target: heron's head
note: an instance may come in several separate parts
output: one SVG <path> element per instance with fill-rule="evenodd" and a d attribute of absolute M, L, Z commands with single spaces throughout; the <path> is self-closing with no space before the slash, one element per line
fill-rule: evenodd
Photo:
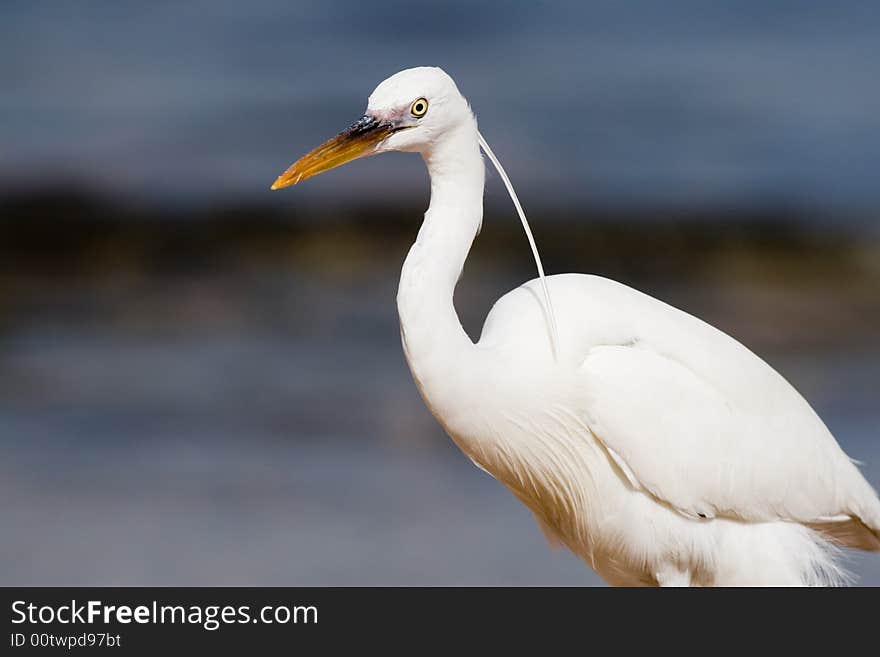
<path fill-rule="evenodd" d="M 379 84 L 370 96 L 365 114 L 342 132 L 302 157 L 285 171 L 272 185 L 273 190 L 289 186 L 358 158 L 389 151 L 429 152 L 436 143 L 459 126 L 473 124 L 473 117 L 467 102 L 458 90 L 454 82 L 442 69 L 434 67 L 418 67 L 399 72 Z"/>

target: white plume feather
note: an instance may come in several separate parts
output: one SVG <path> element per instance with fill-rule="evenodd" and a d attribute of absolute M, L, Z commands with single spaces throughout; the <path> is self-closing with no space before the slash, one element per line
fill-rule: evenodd
<path fill-rule="evenodd" d="M 541 259 L 531 229 L 517 195 L 507 174 L 500 162 L 482 135 L 478 133 L 479 144 L 490 160 L 501 177 L 517 211 L 533 254 L 543 291 L 546 307 L 546 315 L 554 359 L 558 359 L 559 351 L 559 343 L 556 319 Z"/>

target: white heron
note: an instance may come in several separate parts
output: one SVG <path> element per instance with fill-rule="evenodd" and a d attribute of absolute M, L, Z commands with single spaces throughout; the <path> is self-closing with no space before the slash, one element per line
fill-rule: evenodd
<path fill-rule="evenodd" d="M 474 463 L 505 485 L 532 511 L 550 543 L 565 545 L 613 585 L 822 585 L 842 582 L 837 545 L 880 551 L 880 499 L 805 399 L 776 371 L 733 338 L 685 312 L 614 281 L 591 275 L 561 274 L 537 278 L 498 299 L 487 317 L 477 344 L 463 330 L 453 304 L 454 289 L 482 220 L 484 179 L 481 145 L 508 181 L 478 131 L 476 118 L 452 79 L 440 68 L 420 67 L 399 72 L 381 83 L 370 95 L 364 118 L 294 163 L 271 187 L 284 188 L 359 157 L 390 151 L 420 152 L 430 174 L 430 206 L 403 265 L 397 300 L 404 353 L 424 402 L 456 444 Z"/>

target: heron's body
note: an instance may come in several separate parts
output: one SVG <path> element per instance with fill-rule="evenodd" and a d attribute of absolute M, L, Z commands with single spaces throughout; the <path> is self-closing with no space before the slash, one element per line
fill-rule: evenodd
<path fill-rule="evenodd" d="M 372 94 L 367 114 L 395 122 L 393 109 L 424 96 L 440 118 L 415 130 L 392 132 L 377 150 L 415 150 L 422 153 L 431 177 L 431 202 L 419 234 L 403 266 L 398 301 L 404 350 L 413 375 L 428 407 L 464 453 L 513 492 L 533 512 L 549 540 L 568 546 L 610 583 L 634 585 L 832 584 L 838 577 L 831 542 L 867 549 L 880 549 L 880 500 L 806 401 L 777 372 L 734 339 L 694 317 L 628 287 L 600 277 L 570 274 L 547 278 L 560 340 L 555 354 L 540 283 L 532 281 L 502 297 L 488 315 L 479 342 L 473 343 L 461 327 L 453 303 L 453 291 L 481 222 L 484 173 L 475 119 L 449 77 L 437 69 L 410 69 L 388 79 Z"/>

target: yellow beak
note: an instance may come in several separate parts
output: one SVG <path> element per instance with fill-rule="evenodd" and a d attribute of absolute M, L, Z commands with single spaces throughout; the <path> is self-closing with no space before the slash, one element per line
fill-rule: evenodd
<path fill-rule="evenodd" d="M 364 116 L 344 131 L 313 150 L 298 160 L 276 179 L 270 189 L 275 190 L 290 186 L 351 161 L 374 153 L 376 145 L 395 131 L 394 125 L 368 116 Z"/>

